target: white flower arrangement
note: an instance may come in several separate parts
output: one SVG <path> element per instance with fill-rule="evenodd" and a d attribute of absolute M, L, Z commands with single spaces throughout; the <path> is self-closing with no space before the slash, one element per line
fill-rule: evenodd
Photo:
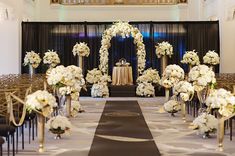
<path fill-rule="evenodd" d="M 84 56 L 87 57 L 89 56 L 90 52 L 90 50 L 86 43 L 82 42 L 81 41 L 78 45 L 78 43 L 75 44 L 72 51 L 74 56 L 76 56 L 76 55 L 84 57 Z"/>
<path fill-rule="evenodd" d="M 79 101 L 72 100 L 71 103 L 71 115 L 74 117 L 76 117 L 78 113 L 82 110 L 81 107 L 80 103 L 79 102 Z"/>
<path fill-rule="evenodd" d="M 218 121 L 213 115 L 205 113 L 203 113 L 196 118 L 194 120 L 192 124 L 194 128 L 194 129 L 198 129 L 199 134 L 203 134 L 212 132 L 216 132 L 214 131 L 216 130 L 218 125 Z"/>
<path fill-rule="evenodd" d="M 86 76 L 86 81 L 91 84 L 98 83 L 98 82 L 102 76 L 102 72 L 96 68 L 92 69 L 94 70 L 88 70 L 88 72 Z"/>
<path fill-rule="evenodd" d="M 173 100 L 169 100 L 168 102 L 164 103 L 164 106 L 163 107 L 166 112 L 171 113 L 175 113 L 181 110 L 181 106 L 177 101 Z"/>
<path fill-rule="evenodd" d="M 145 70 L 142 75 L 138 77 L 136 81 L 139 83 L 144 82 L 155 83 L 155 84 L 159 83 L 160 79 L 160 77 L 157 70 L 155 69 L 150 68 L 146 70 Z"/>
<path fill-rule="evenodd" d="M 235 104 L 235 98 L 233 94 L 231 92 L 221 88 L 221 89 L 211 91 L 211 92 L 207 98 L 206 101 L 206 105 L 210 108 L 214 109 L 218 109 L 219 113 L 223 116 L 227 117 L 231 115 L 235 112 L 234 108 Z"/>
<path fill-rule="evenodd" d="M 197 51 L 196 53 L 194 49 L 193 51 L 186 51 L 186 52 L 183 56 L 183 60 L 181 60 L 181 63 L 188 64 L 192 66 L 199 65 L 200 63 L 199 56 L 198 58 Z"/>
<path fill-rule="evenodd" d="M 108 68 L 108 54 L 109 56 L 108 49 L 109 49 L 111 45 L 110 40 L 117 35 L 123 36 L 122 37 L 124 38 L 132 36 L 134 38 L 134 42 L 137 46 L 136 51 L 137 49 L 138 67 L 138 71 L 140 74 L 144 70 L 145 66 L 146 59 L 145 58 L 146 55 L 145 46 L 143 42 L 143 36 L 138 29 L 134 27 L 127 22 L 123 22 L 119 21 L 119 22 L 114 23 L 111 27 L 105 30 L 102 36 L 101 47 L 99 52 L 100 54 L 100 63 L 99 68 L 103 73 L 107 74 Z"/>
<path fill-rule="evenodd" d="M 164 71 L 161 79 L 160 84 L 166 88 L 170 88 L 174 86 L 175 84 L 184 79 L 184 70 L 179 66 L 174 64 L 172 65 L 168 65 Z"/>
<path fill-rule="evenodd" d="M 71 122 L 69 121 L 67 117 L 59 115 L 58 115 L 54 117 L 53 117 L 48 120 L 46 124 L 46 128 L 53 133 L 55 134 L 59 133 L 60 134 L 66 133 L 64 134 L 69 134 L 70 130 L 71 130 L 72 126 Z"/>
<path fill-rule="evenodd" d="M 40 54 L 38 54 L 33 51 L 29 52 L 26 52 L 26 54 L 24 58 L 24 62 L 23 65 L 26 66 L 28 65 L 32 65 L 33 68 L 37 68 L 39 65 L 41 61 L 41 59 L 39 55 Z"/>
<path fill-rule="evenodd" d="M 181 81 L 179 82 L 174 86 L 173 91 L 174 95 L 177 95 L 175 96 L 179 95 L 182 100 L 185 101 L 190 101 L 194 94 L 194 88 L 191 83 L 190 83 L 186 81 Z"/>
<path fill-rule="evenodd" d="M 84 84 L 85 86 L 85 81 L 83 77 L 81 68 L 73 65 L 66 67 L 65 67 L 61 65 L 55 68 L 54 67 L 48 75 L 47 80 L 47 81 L 49 85 L 52 85 L 59 88 L 59 92 L 63 95 L 69 95 L 76 92 L 80 92 L 81 89 Z"/>
<path fill-rule="evenodd" d="M 57 107 L 56 98 L 51 94 L 47 91 L 46 91 L 39 90 L 31 94 L 26 97 L 26 107 L 29 112 L 34 111 L 32 110 L 37 111 L 41 113 L 46 117 L 47 117 L 53 112 L 53 108 L 56 107 Z"/>
<path fill-rule="evenodd" d="M 212 69 L 205 65 L 200 65 L 193 67 L 190 71 L 188 76 L 188 80 L 191 82 L 193 82 L 193 84 L 195 91 L 200 91 L 202 90 L 209 85 L 212 84 L 216 83 L 215 74 L 212 70 Z"/>
<path fill-rule="evenodd" d="M 105 74 L 101 76 L 98 82 L 104 84 L 106 84 L 106 86 L 108 82 L 111 82 L 111 77 L 109 75 Z"/>
<path fill-rule="evenodd" d="M 155 92 L 154 87 L 151 83 L 145 82 L 141 82 L 143 83 L 139 83 L 136 90 L 136 94 L 139 96 L 147 97 L 151 97 L 155 95 Z"/>
<path fill-rule="evenodd" d="M 109 95 L 109 91 L 108 86 L 104 83 L 96 83 L 98 84 L 93 84 L 92 88 L 91 89 L 91 96 L 94 97 L 108 97 Z"/>
<path fill-rule="evenodd" d="M 162 42 L 157 44 L 159 45 L 155 46 L 156 48 L 156 54 L 158 58 L 162 58 L 161 57 L 166 55 L 170 57 L 173 55 L 173 46 L 169 43 L 165 41 Z"/>
<path fill-rule="evenodd" d="M 45 53 L 45 54 L 43 58 L 43 63 L 46 64 L 50 65 L 51 67 L 55 67 L 56 65 L 60 63 L 60 59 L 57 53 L 58 52 L 51 50 L 53 51 L 49 50 L 46 52 Z"/>
<path fill-rule="evenodd" d="M 212 51 L 209 50 L 203 58 L 203 62 L 206 64 L 211 65 L 216 65 L 220 63 L 220 58 L 218 54 L 218 52 L 217 54 L 214 50 Z"/>

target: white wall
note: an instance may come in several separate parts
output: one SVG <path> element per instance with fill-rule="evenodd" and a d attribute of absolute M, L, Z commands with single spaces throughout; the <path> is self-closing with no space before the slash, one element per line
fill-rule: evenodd
<path fill-rule="evenodd" d="M 235 54 L 235 19 L 231 20 L 230 18 L 228 21 L 229 12 L 233 7 L 235 10 L 235 0 L 207 0 L 204 5 L 203 8 L 204 12 L 204 20 L 217 19 L 219 20 L 220 26 L 220 41 L 221 65 L 220 63 L 221 72 L 226 73 L 235 73 L 235 60 L 234 62 Z"/>
<path fill-rule="evenodd" d="M 12 73 L 16 74 L 20 72 L 19 63 L 20 65 L 20 56 L 19 49 L 20 45 L 19 38 L 19 32 L 18 30 L 19 26 L 17 21 L 7 21 L 1 22 L 0 20 L 0 35 L 1 33 L 0 42 L 0 55 L 1 53 L 0 60 L 0 74 L 8 74 Z"/>

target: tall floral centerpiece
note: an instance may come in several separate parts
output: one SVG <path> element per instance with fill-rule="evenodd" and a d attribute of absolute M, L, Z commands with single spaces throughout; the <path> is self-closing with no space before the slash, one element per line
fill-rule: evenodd
<path fill-rule="evenodd" d="M 160 81 L 160 83 L 164 88 L 165 86 L 166 101 L 170 100 L 169 99 L 169 89 L 171 88 L 180 81 L 184 79 L 184 70 L 179 66 L 174 64 L 172 65 L 168 65 L 164 71 L 162 75 L 162 77 Z"/>
<path fill-rule="evenodd" d="M 182 109 L 181 107 L 183 119 L 186 123 L 186 109 L 185 102 L 187 101 L 191 101 L 194 95 L 194 88 L 191 83 L 190 83 L 186 81 L 180 81 L 180 82 L 176 84 L 173 88 L 173 94 L 180 97 L 181 101 L 181 105 Z"/>
<path fill-rule="evenodd" d="M 43 63 L 49 66 L 49 69 L 51 69 L 55 67 L 56 65 L 60 63 L 60 59 L 56 51 L 51 50 L 47 50 L 49 51 L 45 52 L 43 59 Z"/>
<path fill-rule="evenodd" d="M 109 97 L 109 91 L 107 83 L 110 82 L 111 82 L 111 77 L 105 74 L 106 75 L 102 75 L 102 76 L 98 81 L 97 83 L 94 83 L 91 89 L 91 96 L 94 97 Z"/>
<path fill-rule="evenodd" d="M 194 88 L 197 93 L 198 98 L 200 102 L 201 112 L 203 105 L 204 103 L 205 105 L 205 101 L 210 91 L 211 87 L 213 87 L 216 82 L 215 75 L 215 74 L 212 70 L 212 69 L 205 65 L 200 65 L 193 67 L 190 71 L 188 77 L 189 75 L 188 80 L 193 83 Z"/>
<path fill-rule="evenodd" d="M 217 53 L 213 50 L 214 51 L 209 50 L 203 58 L 204 65 L 205 64 L 209 65 L 214 71 L 214 66 L 220 63 L 220 58 L 218 54 L 219 53 Z"/>
<path fill-rule="evenodd" d="M 216 117 L 212 115 L 205 112 L 201 114 L 196 118 L 195 118 L 192 124 L 192 128 L 198 130 L 198 134 L 202 134 L 203 136 L 203 138 L 205 138 L 209 137 L 209 134 L 215 132 L 217 128 L 218 122 L 219 121 L 215 118 Z"/>
<path fill-rule="evenodd" d="M 82 70 L 81 68 L 73 65 L 65 67 L 61 65 L 54 68 L 53 68 L 47 78 L 47 80 L 48 84 L 58 88 L 60 94 L 66 96 L 66 113 L 69 118 L 71 115 L 71 98 L 72 94 L 78 95 L 82 87 L 83 86 L 85 85 L 85 81 L 83 77 Z"/>
<path fill-rule="evenodd" d="M 223 147 L 224 131 L 224 124 L 225 120 L 227 120 L 235 116 L 235 97 L 231 92 L 221 88 L 221 89 L 211 91 L 207 99 L 206 100 L 206 104 L 209 110 L 213 109 L 218 111 L 219 123 L 218 127 L 219 127 L 217 136 L 218 140 L 218 144 L 219 150 L 223 151 Z"/>
<path fill-rule="evenodd" d="M 39 55 L 40 54 L 38 54 L 33 51 L 29 51 L 31 52 L 26 52 L 26 54 L 24 58 L 24 62 L 23 65 L 25 66 L 29 66 L 29 73 L 31 77 L 32 77 L 35 72 L 35 70 L 39 65 L 41 61 L 41 59 Z"/>
<path fill-rule="evenodd" d="M 88 57 L 90 53 L 90 50 L 88 46 L 85 42 L 79 42 L 81 43 L 76 43 L 73 48 L 72 52 L 75 57 L 77 54 L 78 58 L 78 64 L 81 69 L 83 69 L 83 57 Z"/>
<path fill-rule="evenodd" d="M 138 84 L 136 92 L 137 95 L 142 96 L 148 96 L 146 97 L 154 96 L 155 94 L 155 90 L 153 84 L 158 84 L 160 80 L 160 77 L 157 70 L 155 69 L 150 68 L 146 70 L 145 70 L 142 75 L 138 77 L 136 81 Z"/>
<path fill-rule="evenodd" d="M 193 66 L 199 65 L 200 63 L 199 56 L 198 58 L 197 51 L 196 53 L 194 49 L 193 51 L 186 51 L 186 52 L 183 56 L 183 60 L 181 60 L 181 63 L 188 64 L 189 68 L 188 72 L 189 71 L 191 70 Z"/>
<path fill-rule="evenodd" d="M 48 120 L 46 124 L 46 127 L 51 133 L 56 134 L 55 140 L 56 139 L 61 139 L 61 134 L 69 134 L 70 131 L 72 126 L 71 122 L 67 119 L 69 118 L 59 115 L 54 117 L 53 117 Z"/>
<path fill-rule="evenodd" d="M 160 43 L 157 43 L 159 44 L 155 46 L 156 48 L 156 54 L 158 58 L 161 58 L 161 72 L 162 74 L 165 69 L 168 63 L 167 62 L 167 56 L 171 57 L 173 54 L 173 46 L 168 42 L 164 41 Z"/>
<path fill-rule="evenodd" d="M 54 96 L 48 92 L 47 91 L 43 91 L 39 90 L 31 94 L 26 97 L 26 107 L 29 112 L 33 111 L 37 112 L 38 129 L 39 137 L 39 152 L 44 152 L 44 145 L 45 127 L 45 117 L 50 117 L 51 113 L 53 112 L 53 108 L 57 106 L 56 100 Z"/>

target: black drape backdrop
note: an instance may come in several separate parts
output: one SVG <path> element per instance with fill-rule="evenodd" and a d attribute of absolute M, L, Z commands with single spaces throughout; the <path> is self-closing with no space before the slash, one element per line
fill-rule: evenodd
<path fill-rule="evenodd" d="M 22 22 L 22 64 L 26 51 L 35 50 L 42 57 L 49 48 L 57 51 L 61 59 L 61 64 L 66 66 L 72 64 L 77 64 L 77 57 L 72 56 L 72 49 L 76 42 L 86 42 L 90 48 L 91 52 L 90 56 L 84 60 L 84 65 L 85 72 L 99 66 L 99 49 L 101 46 L 101 40 L 103 31 L 109 27 L 113 22 Z M 160 59 L 157 58 L 155 52 L 155 44 L 162 41 L 167 41 L 173 45 L 174 49 L 174 54 L 168 63 L 175 63 L 180 65 L 187 70 L 186 65 L 182 65 L 180 62 L 186 50 L 191 50 L 195 49 L 200 57 L 201 61 L 203 57 L 208 50 L 216 50 L 219 54 L 219 23 L 216 21 L 194 22 L 154 22 L 131 22 L 129 23 L 139 28 L 144 37 L 144 43 L 146 47 L 146 68 L 152 67 L 160 71 Z M 133 42 L 133 38 L 122 39 L 121 37 L 116 37 L 112 39 L 112 45 L 109 51 L 109 73 L 111 73 L 113 67 L 120 58 L 124 58 L 132 64 L 134 78 L 135 80 L 137 73 L 136 48 Z M 46 67 L 41 64 L 37 70 L 38 74 L 46 71 Z M 22 67 L 22 73 L 27 73 L 27 67 Z M 218 66 L 215 71 L 219 71 Z"/>

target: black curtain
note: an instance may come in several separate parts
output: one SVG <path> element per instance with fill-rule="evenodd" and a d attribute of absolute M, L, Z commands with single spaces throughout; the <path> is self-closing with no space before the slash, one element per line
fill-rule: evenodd
<path fill-rule="evenodd" d="M 72 49 L 76 42 L 86 42 L 90 48 L 91 52 L 90 56 L 84 60 L 84 65 L 85 73 L 94 68 L 98 68 L 99 62 L 99 51 L 101 44 L 102 33 L 113 23 L 111 22 L 22 22 L 22 64 L 26 51 L 35 50 L 42 57 L 49 48 L 57 51 L 61 59 L 61 64 L 66 66 L 72 64 L 77 64 L 77 57 L 74 57 L 72 53 Z M 129 22 L 131 24 L 139 29 L 143 35 L 146 52 L 146 68 L 152 67 L 160 71 L 160 59 L 158 59 L 155 53 L 155 46 L 158 42 L 167 41 L 174 46 L 174 54 L 168 62 L 172 64 L 180 64 L 187 72 L 187 66 L 180 63 L 181 60 L 186 50 L 196 50 L 202 62 L 202 58 L 208 50 L 214 50 L 219 53 L 219 21 L 191 22 L 150 22 Z M 113 66 L 120 58 L 124 58 L 129 62 L 133 68 L 134 81 L 136 79 L 137 69 L 136 46 L 134 45 L 132 37 L 125 39 L 120 37 L 116 37 L 111 40 L 111 46 L 109 50 L 109 74 L 111 74 Z M 41 64 L 37 70 L 38 73 L 43 73 L 47 68 Z M 22 73 L 27 73 L 28 71 L 27 67 L 22 67 Z M 215 71 L 219 72 L 219 68 L 217 66 Z"/>

